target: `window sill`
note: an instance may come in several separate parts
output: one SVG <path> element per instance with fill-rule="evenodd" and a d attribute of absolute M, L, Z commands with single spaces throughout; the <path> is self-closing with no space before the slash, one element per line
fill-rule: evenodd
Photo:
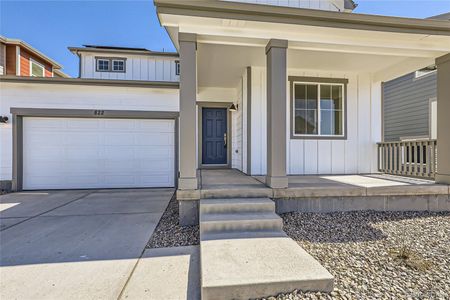
<path fill-rule="evenodd" d="M 342 136 L 323 136 L 305 135 L 297 135 L 291 134 L 290 139 L 293 140 L 297 139 L 306 140 L 347 140 L 347 136 L 346 135 Z"/>

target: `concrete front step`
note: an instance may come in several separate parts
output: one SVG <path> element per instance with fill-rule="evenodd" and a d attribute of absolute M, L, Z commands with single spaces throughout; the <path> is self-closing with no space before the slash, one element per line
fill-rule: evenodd
<path fill-rule="evenodd" d="M 243 198 L 225 199 L 206 199 L 200 200 L 200 213 L 237 213 L 260 212 L 275 212 L 275 202 L 268 198 Z"/>
<path fill-rule="evenodd" d="M 267 198 L 201 199 L 200 204 L 200 238 L 202 289 L 202 300 L 217 299 L 245 299 L 265 297 L 298 289 L 306 291 L 323 291 L 328 292 L 333 289 L 333 276 L 282 231 L 283 221 L 275 212 L 274 202 Z"/>
<path fill-rule="evenodd" d="M 254 238 L 284 237 L 288 236 L 283 232 L 285 231 L 280 231 L 227 231 L 208 233 L 204 233 L 201 237 L 202 241 L 223 239 L 221 240 L 230 239 Z"/>
<path fill-rule="evenodd" d="M 208 233 L 215 233 L 237 231 L 282 231 L 283 221 L 275 212 L 257 212 L 255 213 L 213 213 L 215 214 L 203 213 L 200 214 L 200 234 L 202 235 Z"/>
<path fill-rule="evenodd" d="M 201 240 L 202 300 L 248 299 L 271 296 L 292 291 L 296 289 L 307 291 L 319 291 L 330 292 L 333 288 L 333 276 L 295 242 L 286 236 L 276 237 L 255 237 L 250 235 L 249 237 L 223 239 Z"/>

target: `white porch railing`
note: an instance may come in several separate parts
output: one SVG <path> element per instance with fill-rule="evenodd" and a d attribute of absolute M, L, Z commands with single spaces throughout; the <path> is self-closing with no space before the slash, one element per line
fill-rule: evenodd
<path fill-rule="evenodd" d="M 437 167 L 437 145 L 436 140 L 415 140 L 411 141 L 389 142 L 378 143 L 378 167 L 379 171 L 388 174 L 434 179 Z"/>

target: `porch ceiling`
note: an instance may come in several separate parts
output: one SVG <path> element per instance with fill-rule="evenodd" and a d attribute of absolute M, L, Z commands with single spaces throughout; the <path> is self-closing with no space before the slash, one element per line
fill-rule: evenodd
<path fill-rule="evenodd" d="M 239 81 L 246 66 L 265 67 L 266 63 L 266 59 L 264 47 L 210 44 L 198 43 L 198 85 L 202 87 L 212 87 L 235 88 Z M 320 72 L 359 73 L 375 73 L 380 71 L 389 66 L 400 64 L 405 60 L 405 57 L 399 56 L 394 56 L 324 51 L 288 49 L 288 68 Z M 417 62 L 426 65 L 431 61 L 423 58 L 414 58 Z"/>

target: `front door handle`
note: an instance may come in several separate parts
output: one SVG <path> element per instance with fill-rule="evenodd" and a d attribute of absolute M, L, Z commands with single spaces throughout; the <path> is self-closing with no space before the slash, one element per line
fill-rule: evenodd
<path fill-rule="evenodd" d="M 227 145 L 227 133 L 224 133 L 224 146 L 226 149 Z"/>

